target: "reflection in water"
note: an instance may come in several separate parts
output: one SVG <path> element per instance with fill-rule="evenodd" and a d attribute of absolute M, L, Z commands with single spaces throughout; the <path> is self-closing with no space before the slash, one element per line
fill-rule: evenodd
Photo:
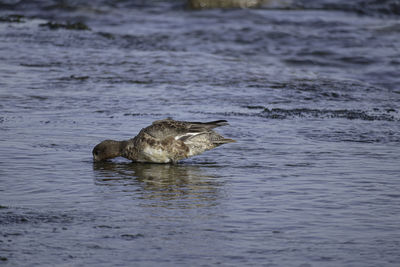
<path fill-rule="evenodd" d="M 123 163 L 101 162 L 99 163 L 94 163 L 95 179 L 96 185 L 118 187 L 118 192 L 133 192 L 138 198 L 151 201 L 149 205 L 154 206 L 189 208 L 204 206 L 215 206 L 220 193 L 221 182 L 216 181 L 215 177 L 211 175 L 206 175 L 200 166 L 186 165 L 157 164 L 135 163 Z"/>

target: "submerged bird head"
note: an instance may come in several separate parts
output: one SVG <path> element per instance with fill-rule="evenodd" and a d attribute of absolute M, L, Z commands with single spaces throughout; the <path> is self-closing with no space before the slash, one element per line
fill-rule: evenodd
<path fill-rule="evenodd" d="M 95 146 L 92 152 L 94 160 L 97 161 L 102 161 L 120 156 L 121 154 L 121 142 L 112 140 L 105 140 Z"/>

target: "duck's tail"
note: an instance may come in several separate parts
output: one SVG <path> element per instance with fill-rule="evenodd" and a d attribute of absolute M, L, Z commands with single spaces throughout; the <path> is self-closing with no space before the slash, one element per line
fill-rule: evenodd
<path fill-rule="evenodd" d="M 218 120 L 216 121 L 206 122 L 202 124 L 211 125 L 215 125 L 215 127 L 217 127 L 229 125 L 229 123 L 225 120 Z"/>
<path fill-rule="evenodd" d="M 237 142 L 236 140 L 228 138 L 224 138 L 217 140 L 213 141 L 214 144 L 220 145 L 228 143 L 232 143 Z"/>
<path fill-rule="evenodd" d="M 229 125 L 227 121 L 225 120 L 216 120 L 218 121 L 202 122 L 190 122 L 191 126 L 191 130 L 195 130 L 200 131 L 209 130 L 213 129 L 217 127 Z"/>

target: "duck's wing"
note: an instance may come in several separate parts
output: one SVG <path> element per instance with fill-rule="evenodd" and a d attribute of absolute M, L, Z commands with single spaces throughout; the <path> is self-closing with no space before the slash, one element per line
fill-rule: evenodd
<path fill-rule="evenodd" d="M 206 122 L 195 122 L 177 121 L 170 119 L 161 120 L 155 121 L 149 126 L 143 129 L 142 131 L 154 137 L 154 138 L 163 139 L 172 136 L 177 140 L 184 140 L 197 135 L 208 132 L 217 127 L 223 126 L 228 124 L 226 120 L 221 120 Z"/>

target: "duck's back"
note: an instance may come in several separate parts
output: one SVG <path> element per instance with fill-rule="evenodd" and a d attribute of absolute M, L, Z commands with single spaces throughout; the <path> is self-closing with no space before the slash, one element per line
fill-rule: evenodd
<path fill-rule="evenodd" d="M 131 145 L 127 146 L 125 156 L 135 161 L 146 162 L 155 162 L 162 163 L 173 162 L 196 155 L 225 143 L 234 142 L 234 140 L 225 138 L 211 129 L 228 124 L 223 120 L 203 123 L 199 122 L 191 122 L 177 121 L 170 119 L 165 119 L 154 122 L 149 126 L 141 130 L 139 134 L 135 138 L 131 139 Z"/>
<path fill-rule="evenodd" d="M 170 119 L 161 120 L 155 121 L 149 126 L 143 129 L 142 131 L 156 138 L 163 139 L 167 137 L 172 136 L 177 139 L 180 139 L 184 137 L 189 137 L 192 135 L 204 132 L 208 132 L 214 128 L 226 125 L 228 125 L 227 121 L 223 120 L 214 121 L 210 122 L 195 122 L 177 121 Z"/>

